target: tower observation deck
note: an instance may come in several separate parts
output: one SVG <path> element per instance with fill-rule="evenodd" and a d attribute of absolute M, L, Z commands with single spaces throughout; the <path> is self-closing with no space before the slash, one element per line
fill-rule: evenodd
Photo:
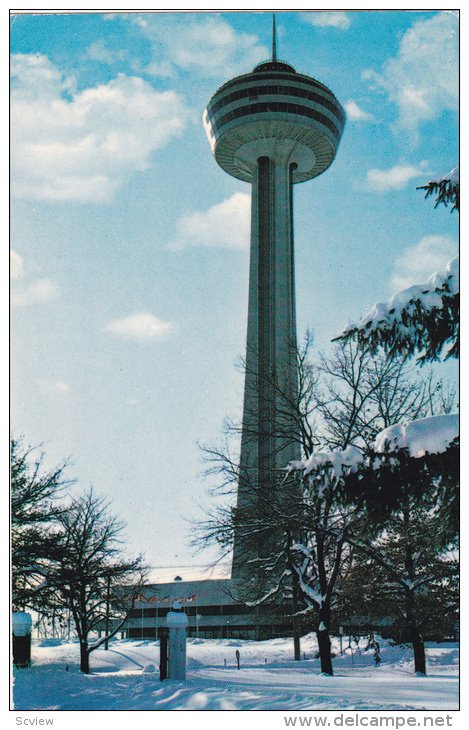
<path fill-rule="evenodd" d="M 310 77 L 296 72 L 292 66 L 276 59 L 274 32 L 272 60 L 261 63 L 250 73 L 239 76 L 221 86 L 208 103 L 202 118 L 215 160 L 227 173 L 252 185 L 249 297 L 245 383 L 237 509 L 256 509 L 256 501 L 269 498 L 282 482 L 288 462 L 301 458 L 299 429 L 294 406 L 298 392 L 293 230 L 293 185 L 316 177 L 325 171 L 334 160 L 345 123 L 344 111 L 334 95 L 325 85 Z M 246 542 L 241 527 L 234 541 L 232 577 L 244 582 L 256 576 L 255 564 L 261 564 L 267 546 L 261 544 L 256 548 Z"/>

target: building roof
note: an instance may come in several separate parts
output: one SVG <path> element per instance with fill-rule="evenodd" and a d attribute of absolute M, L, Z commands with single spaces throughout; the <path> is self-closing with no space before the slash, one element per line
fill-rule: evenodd
<path fill-rule="evenodd" d="M 236 599 L 237 591 L 235 582 L 230 579 L 206 579 L 208 580 L 176 581 L 168 583 L 159 583 L 149 584 L 145 586 L 135 604 L 136 609 L 151 604 L 161 604 L 165 606 L 171 605 L 174 601 L 178 601 L 183 605 L 230 605 L 242 602 Z"/>

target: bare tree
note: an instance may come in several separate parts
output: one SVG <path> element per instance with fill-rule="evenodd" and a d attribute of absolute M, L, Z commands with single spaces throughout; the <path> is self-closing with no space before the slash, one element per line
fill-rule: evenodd
<path fill-rule="evenodd" d="M 122 556 L 122 541 L 123 523 L 110 513 L 108 504 L 90 490 L 82 496 L 73 499 L 70 508 L 57 518 L 61 531 L 60 553 L 44 577 L 52 596 L 51 600 L 57 607 L 68 609 L 71 613 L 80 644 L 80 670 L 85 673 L 90 673 L 90 654 L 116 634 L 124 623 L 145 581 L 145 570 L 142 558 L 127 559 Z M 97 640 L 92 640 L 92 634 L 104 630 L 104 636 Z"/>
<path fill-rule="evenodd" d="M 263 400 L 265 410 L 273 414 L 273 418 L 265 424 L 263 434 L 274 439 L 276 444 L 273 448 L 273 454 L 293 443 L 303 456 L 308 456 L 321 444 L 317 434 L 318 402 L 318 387 L 320 374 L 316 364 L 312 360 L 311 356 L 314 340 L 313 333 L 308 330 L 301 345 L 297 348 L 296 343 L 287 343 L 284 349 L 292 353 L 285 360 L 296 360 L 297 370 L 297 385 L 291 391 L 286 388 L 287 377 L 278 366 L 275 372 L 262 376 L 263 386 Z M 224 431 L 230 443 L 242 434 L 245 439 L 256 441 L 259 435 L 257 398 L 245 398 L 243 422 L 233 418 L 225 418 Z M 252 387 L 259 388 L 261 376 L 258 371 L 248 367 L 247 361 L 240 360 L 238 367 L 245 375 L 246 382 Z M 251 356 L 250 361 L 255 362 L 256 358 Z"/>
<path fill-rule="evenodd" d="M 317 367 L 322 376 L 317 407 L 322 419 L 322 446 L 330 450 L 343 449 L 352 444 L 362 448 L 370 447 L 378 432 L 397 422 L 413 420 L 435 413 L 445 412 L 454 399 L 454 393 L 441 378 L 436 382 L 432 370 L 426 376 L 418 372 L 401 357 L 390 359 L 381 354 L 372 354 L 369 350 L 360 348 L 355 342 L 337 342 L 330 356 L 321 355 Z"/>

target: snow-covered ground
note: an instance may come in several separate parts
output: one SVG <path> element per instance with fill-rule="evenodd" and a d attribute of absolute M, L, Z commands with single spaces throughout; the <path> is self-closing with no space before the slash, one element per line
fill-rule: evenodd
<path fill-rule="evenodd" d="M 277 639 L 261 642 L 229 640 L 188 639 L 188 666 L 187 681 L 160 681 L 158 673 L 159 655 L 158 643 L 153 641 L 111 641 L 109 650 L 99 649 L 91 655 L 92 675 L 79 673 L 78 644 L 46 641 L 33 643 L 31 669 L 14 670 L 14 705 L 16 710 L 280 710 L 288 712 L 307 710 L 458 710 L 458 643 L 427 644 L 428 677 L 414 676 L 411 650 L 390 646 L 388 642 L 380 640 L 382 664 L 374 667 L 373 650 L 348 652 L 334 659 L 335 677 L 320 676 L 315 635 L 302 638 L 302 650 L 306 658 L 299 662 L 292 661 L 292 639 Z M 236 649 L 240 652 L 241 670 L 236 670 Z M 338 654 L 339 644 L 335 640 L 334 651 Z M 344 637 L 344 649 L 349 642 Z"/>

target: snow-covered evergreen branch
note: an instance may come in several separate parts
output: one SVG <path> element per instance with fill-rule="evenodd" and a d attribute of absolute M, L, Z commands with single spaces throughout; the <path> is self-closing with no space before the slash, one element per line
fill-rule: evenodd
<path fill-rule="evenodd" d="M 391 357 L 400 355 L 406 358 L 417 354 L 420 363 L 439 360 L 443 353 L 445 359 L 459 356 L 459 262 L 456 258 L 449 262 L 445 269 L 435 274 L 427 283 L 415 285 L 396 294 L 390 301 L 377 304 L 357 323 L 351 324 L 335 339 L 345 341 L 355 340 L 361 349 L 369 349 L 375 353 L 380 347 Z M 420 188 L 426 190 L 426 197 L 436 194 L 435 208 L 441 203 L 445 206 L 452 205 L 452 210 L 459 210 L 459 168 L 457 167 L 442 179 L 429 182 Z"/>
<path fill-rule="evenodd" d="M 424 284 L 417 284 L 398 292 L 390 301 L 376 304 L 358 323 L 350 325 L 335 339 L 345 341 L 356 340 L 360 348 L 369 349 L 373 352 L 382 347 L 389 356 L 401 355 L 406 358 L 419 353 L 418 361 L 423 362 L 438 360 L 445 349 L 444 359 L 459 356 L 459 258 L 453 258 L 443 270 L 435 274 Z"/>
<path fill-rule="evenodd" d="M 445 207 L 452 206 L 451 211 L 455 210 L 459 210 L 460 203 L 459 178 L 459 165 L 446 176 L 440 180 L 429 181 L 426 185 L 416 188 L 426 190 L 425 199 L 435 194 L 436 196 L 435 208 L 442 203 Z"/>

